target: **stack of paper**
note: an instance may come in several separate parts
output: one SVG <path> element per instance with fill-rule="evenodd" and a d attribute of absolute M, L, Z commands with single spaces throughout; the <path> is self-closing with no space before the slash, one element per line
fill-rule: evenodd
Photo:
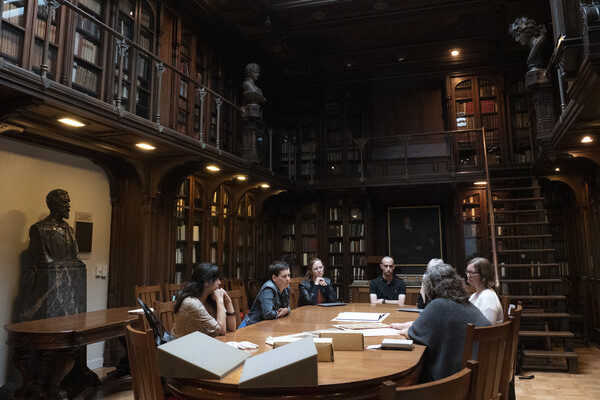
<path fill-rule="evenodd" d="M 381 347 L 383 349 L 406 350 L 413 350 L 414 347 L 413 340 L 395 339 L 385 338 L 382 340 Z"/>
<path fill-rule="evenodd" d="M 331 321 L 347 321 L 368 322 L 380 322 L 386 318 L 390 313 L 372 313 L 350 312 L 343 312 L 338 314 L 338 316 Z"/>

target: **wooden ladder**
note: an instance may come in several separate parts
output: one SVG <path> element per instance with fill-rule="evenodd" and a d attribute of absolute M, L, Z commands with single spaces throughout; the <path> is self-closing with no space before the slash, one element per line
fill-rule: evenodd
<path fill-rule="evenodd" d="M 491 184 L 493 202 L 494 222 L 490 227 L 495 233 L 501 293 L 510 297 L 512 302 L 522 301 L 524 307 L 519 337 L 520 343 L 525 347 L 523 364 L 527 368 L 541 369 L 546 366 L 553 369 L 564 367 L 571 373 L 577 373 L 577 356 L 573 349 L 574 333 L 570 332 L 569 323 L 570 315 L 567 311 L 566 297 L 563 292 L 563 284 L 559 274 L 559 266 L 554 257 L 555 249 L 552 242 L 540 187 L 536 177 L 526 178 L 504 178 L 492 179 Z"/>

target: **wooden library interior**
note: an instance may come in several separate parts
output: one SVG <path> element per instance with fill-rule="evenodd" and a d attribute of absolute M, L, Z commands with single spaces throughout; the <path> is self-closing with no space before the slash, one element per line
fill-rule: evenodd
<path fill-rule="evenodd" d="M 441 258 L 465 278 L 469 259 L 483 256 L 493 263 L 497 295 L 520 309 L 519 366 L 578 373 L 578 357 L 573 347 L 600 344 L 600 4 L 590 0 L 244 0 L 0 0 L 0 184 L 5 188 L 0 198 L 0 265 L 1 309 L 0 386 L 16 382 L 18 399 L 35 390 L 57 399 L 71 396 L 63 386 L 73 365 L 92 369 L 117 366 L 124 355 L 125 326 L 133 317 L 111 312 L 135 307 L 142 287 L 154 287 L 155 296 L 146 302 L 170 301 L 198 263 L 216 263 L 225 289 L 240 293 L 239 309 L 247 313 L 276 260 L 285 262 L 291 270 L 291 303 L 312 259 L 319 258 L 337 298 L 357 311 L 368 310 L 369 282 L 381 275 L 382 257 L 392 256 L 396 274 L 406 285 L 405 306 L 415 306 L 427 264 L 431 258 Z M 79 245 L 77 263 L 31 263 L 26 260 L 34 224 L 48 215 L 49 193 L 57 188 L 68 192 L 67 224 L 73 228 Z M 18 324 L 83 313 L 116 320 L 69 336 L 41 337 L 45 328 L 60 331 L 60 325 L 30 330 Z M 368 386 L 347 385 L 344 398 L 379 398 L 380 376 L 368 376 Z M 33 348 L 57 372 L 47 380 L 25 353 Z M 403 373 L 422 364 L 402 361 L 393 385 L 416 383 Z M 184 398 L 204 398 L 179 380 L 168 385 Z M 462 379 L 472 380 L 476 370 L 463 371 Z M 311 315 L 300 306 L 289 315 Z M 56 362 L 45 351 L 61 349 Z M 223 388 L 208 386 L 207 399 Z M 396 314 L 396 307 L 382 304 L 383 309 Z M 329 386 L 318 382 L 327 397 Z"/>

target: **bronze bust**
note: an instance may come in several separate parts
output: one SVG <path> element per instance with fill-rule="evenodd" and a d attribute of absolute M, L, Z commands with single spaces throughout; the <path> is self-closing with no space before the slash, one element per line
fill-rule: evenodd
<path fill-rule="evenodd" d="M 34 224 L 30 228 L 29 233 L 30 239 L 29 250 L 33 263 L 71 262 L 78 261 L 78 248 L 74 233 L 74 231 L 65 220 L 69 218 L 70 206 L 70 199 L 67 191 L 60 189 L 55 189 L 46 195 L 46 203 L 51 213 L 44 219 Z"/>

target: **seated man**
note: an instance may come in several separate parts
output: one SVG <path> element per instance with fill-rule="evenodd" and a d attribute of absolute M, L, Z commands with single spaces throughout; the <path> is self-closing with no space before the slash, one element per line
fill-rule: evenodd
<path fill-rule="evenodd" d="M 406 294 L 406 287 L 405 283 L 394 275 L 394 261 L 391 257 L 387 256 L 381 259 L 380 267 L 382 270 L 382 276 L 372 280 L 370 284 L 370 303 L 395 304 L 404 305 Z"/>

